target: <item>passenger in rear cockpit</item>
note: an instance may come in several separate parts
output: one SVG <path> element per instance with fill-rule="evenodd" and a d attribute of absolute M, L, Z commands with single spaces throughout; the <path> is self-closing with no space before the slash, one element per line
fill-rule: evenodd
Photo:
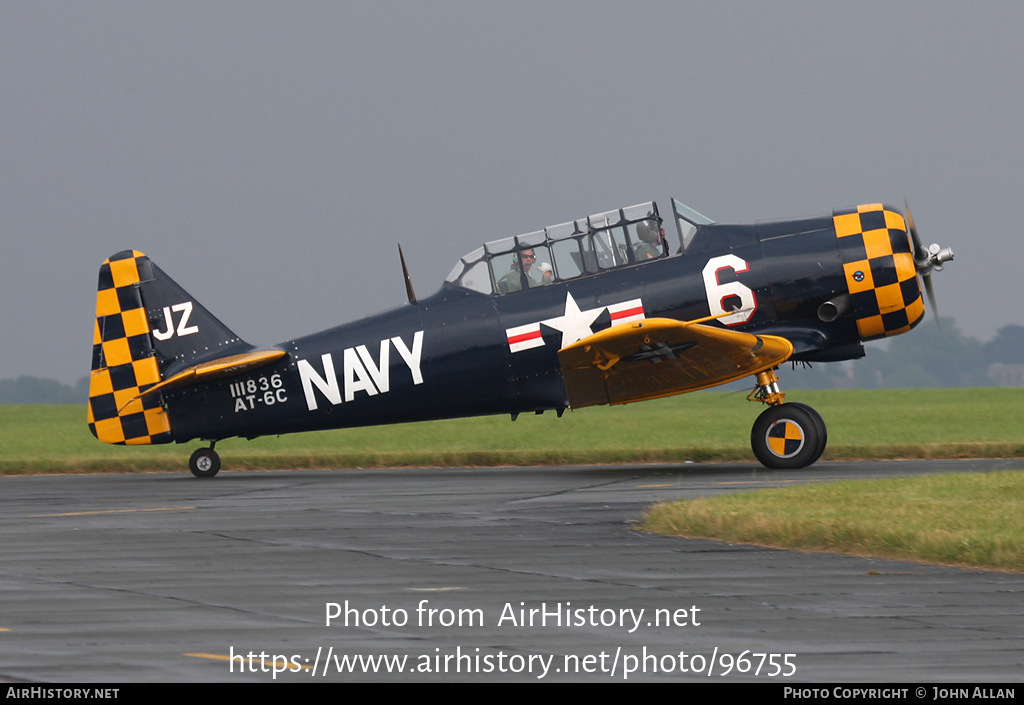
<path fill-rule="evenodd" d="M 527 274 L 527 279 L 530 283 L 530 287 L 537 285 L 529 276 L 529 271 L 532 266 L 535 259 L 535 254 L 533 249 L 525 249 L 520 252 L 518 257 L 513 258 L 511 266 L 511 271 L 504 275 L 498 282 L 498 288 L 500 293 L 507 293 L 522 290 L 522 285 L 519 262 L 522 261 L 522 268 Z"/>

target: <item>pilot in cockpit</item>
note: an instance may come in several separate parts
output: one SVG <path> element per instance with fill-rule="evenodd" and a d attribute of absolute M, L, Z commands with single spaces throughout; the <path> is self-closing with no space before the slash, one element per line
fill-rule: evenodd
<path fill-rule="evenodd" d="M 661 257 L 664 251 L 663 247 L 665 235 L 656 220 L 640 221 L 637 225 L 637 234 L 641 242 L 634 247 L 634 254 L 636 261 L 640 262 Z"/>

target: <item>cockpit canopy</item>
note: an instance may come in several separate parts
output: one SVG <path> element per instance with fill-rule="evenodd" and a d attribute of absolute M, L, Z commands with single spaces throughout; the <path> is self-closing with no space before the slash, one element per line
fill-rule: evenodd
<path fill-rule="evenodd" d="M 596 274 L 612 269 L 670 256 L 670 245 L 665 235 L 657 204 L 651 201 L 548 227 L 542 230 L 490 242 L 461 258 L 446 279 L 448 283 L 485 294 L 504 294 Z M 712 221 L 673 199 L 673 208 L 679 239 L 675 254 L 684 253 L 697 228 Z"/>

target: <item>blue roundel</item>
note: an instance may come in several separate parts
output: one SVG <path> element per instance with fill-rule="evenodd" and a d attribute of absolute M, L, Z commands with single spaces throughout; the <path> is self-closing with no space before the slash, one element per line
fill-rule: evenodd
<path fill-rule="evenodd" d="M 854 272 L 853 277 L 854 281 L 860 282 L 864 280 L 865 276 L 863 272 L 858 270 Z"/>

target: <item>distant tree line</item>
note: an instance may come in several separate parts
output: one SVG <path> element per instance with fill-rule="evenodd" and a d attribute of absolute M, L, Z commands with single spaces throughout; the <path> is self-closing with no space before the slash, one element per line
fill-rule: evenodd
<path fill-rule="evenodd" d="M 83 404 L 87 402 L 89 381 L 88 377 L 81 378 L 73 386 L 60 383 L 56 380 L 27 376 L 22 376 L 15 379 L 0 380 L 0 404 Z"/>
<path fill-rule="evenodd" d="M 863 389 L 886 388 L 928 388 L 1006 386 L 1024 386 L 1024 325 L 1006 325 L 999 330 L 993 340 L 983 344 L 976 339 L 962 334 L 952 318 L 942 318 L 940 327 L 930 318 L 918 325 L 911 334 L 892 337 L 886 350 L 869 347 L 865 358 L 845 363 L 814 363 L 810 369 L 797 368 L 783 377 L 783 385 L 792 388 L 856 388 Z"/>
<path fill-rule="evenodd" d="M 930 388 L 996 386 L 1024 386 L 1024 326 L 1011 324 L 1000 328 L 994 339 L 984 344 L 961 333 L 952 318 L 942 318 L 940 329 L 931 318 L 919 324 L 912 333 L 891 339 L 887 350 L 869 348 L 865 358 L 845 363 L 815 363 L 809 367 L 797 364 L 792 372 L 787 364 L 781 372 L 782 387 L 791 389 L 876 388 Z M 0 404 L 83 404 L 87 402 L 89 378 L 84 376 L 71 386 L 51 379 L 22 376 L 15 379 L 0 380 Z M 749 385 L 744 381 L 732 384 L 737 388 Z"/>

